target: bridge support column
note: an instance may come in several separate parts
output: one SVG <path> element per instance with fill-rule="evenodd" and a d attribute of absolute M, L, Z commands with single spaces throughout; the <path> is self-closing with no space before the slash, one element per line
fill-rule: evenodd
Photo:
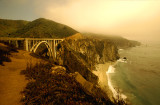
<path fill-rule="evenodd" d="M 30 51 L 32 46 L 31 44 L 31 40 L 28 40 L 28 51 Z"/>
<path fill-rule="evenodd" d="M 11 44 L 11 40 L 9 40 L 9 44 Z"/>
<path fill-rule="evenodd" d="M 50 42 L 50 46 L 52 54 L 53 59 L 54 58 L 53 55 L 54 57 L 53 50 L 53 45 L 52 41 L 53 43 L 52 39 Z"/>
<path fill-rule="evenodd" d="M 29 51 L 28 46 L 28 39 L 25 38 L 24 45 L 24 49 L 27 51 Z"/>
<path fill-rule="evenodd" d="M 16 40 L 15 42 L 17 49 L 19 47 L 18 42 L 18 40 Z"/>
<path fill-rule="evenodd" d="M 54 46 L 53 44 L 54 48 L 53 55 L 54 53 L 54 58 L 56 58 L 56 40 L 54 40 Z"/>

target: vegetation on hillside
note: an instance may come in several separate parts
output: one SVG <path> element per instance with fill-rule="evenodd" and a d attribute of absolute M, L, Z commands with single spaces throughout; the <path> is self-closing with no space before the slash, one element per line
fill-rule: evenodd
<path fill-rule="evenodd" d="M 31 22 L 22 28 L 23 29 L 18 30 L 14 33 L 12 33 L 14 37 L 25 37 L 40 38 L 62 38 L 67 37 L 76 33 L 77 33 L 77 31 L 65 25 L 49 20 L 42 18 L 38 18 L 40 19 L 37 19 Z"/>
<path fill-rule="evenodd" d="M 66 73 L 65 70 L 57 69 L 56 71 L 52 72 L 53 71 L 52 68 L 53 65 L 49 63 L 45 63 L 39 62 L 41 63 L 37 63 L 34 67 L 31 63 L 28 63 L 26 70 L 23 72 L 30 80 L 30 81 L 25 89 L 22 93 L 24 95 L 24 99 L 23 97 L 22 102 L 26 105 L 59 105 L 57 104 L 62 105 L 123 105 L 124 103 L 123 101 L 119 101 L 114 103 L 109 100 L 105 100 L 104 98 L 96 97 L 93 96 L 88 94 L 84 91 L 82 87 L 75 79 L 74 74 L 70 73 Z"/>
<path fill-rule="evenodd" d="M 30 22 L 22 20 L 14 20 L 0 19 L 0 37 L 10 37 L 11 33 L 12 33 L 18 30 L 19 29 L 20 29 L 26 25 L 26 24 Z"/>
<path fill-rule="evenodd" d="M 6 42 L 0 42 L 0 65 L 3 65 L 3 62 L 10 62 L 11 60 L 9 54 L 10 56 L 11 52 L 17 52 L 17 48 L 13 45 Z"/>
<path fill-rule="evenodd" d="M 19 37 L 42 38 L 62 38 L 70 36 L 76 33 L 77 33 L 77 31 L 69 27 L 69 26 L 58 23 L 51 20 L 46 19 L 42 18 L 40 18 L 31 22 L 27 21 L 19 20 L 14 20 L 0 19 L 0 37 Z"/>
<path fill-rule="evenodd" d="M 62 43 L 57 46 L 57 59 L 59 55 L 59 59 L 64 66 L 67 67 L 67 73 L 61 70 L 55 73 L 52 73 L 52 68 L 53 64 L 47 63 L 37 63 L 36 65 L 28 64 L 26 69 L 24 72 L 27 77 L 30 81 L 25 89 L 22 93 L 24 94 L 24 98 L 22 99 L 23 103 L 27 105 L 29 104 L 40 105 L 40 104 L 45 105 L 52 104 L 50 105 L 57 104 L 66 104 L 70 105 L 81 104 L 96 104 L 121 105 L 125 104 L 124 101 L 119 101 L 119 100 L 114 103 L 111 100 L 99 97 L 96 97 L 86 93 L 81 85 L 75 80 L 74 73 L 78 71 L 85 79 L 95 84 L 98 82 L 98 77 L 91 72 L 91 71 L 96 63 L 103 63 L 107 61 L 114 61 L 119 58 L 117 46 L 120 48 L 132 47 L 140 44 L 135 41 L 131 41 L 121 37 L 113 36 L 101 36 L 93 34 L 85 34 L 83 35 L 88 36 L 91 38 L 79 39 L 80 40 L 74 39 L 77 36 L 71 37 L 72 41 L 68 39 L 68 43 Z M 65 25 L 49 20 L 42 18 L 37 19 L 31 22 L 23 21 L 17 21 L 15 22 L 11 20 L 0 21 L 0 28 L 2 28 L 0 31 L 0 36 L 15 37 L 19 37 L 42 38 L 64 38 L 72 35 L 77 33 L 77 31 Z M 4 61 L 11 61 L 8 57 L 9 53 L 16 47 L 9 47 L 0 44 L 0 65 Z M 47 53 L 47 49 L 40 49 L 36 52 L 40 55 L 48 56 Z M 78 38 L 84 38 L 82 36 L 78 34 Z M 46 46 L 41 46 L 43 48 Z"/>

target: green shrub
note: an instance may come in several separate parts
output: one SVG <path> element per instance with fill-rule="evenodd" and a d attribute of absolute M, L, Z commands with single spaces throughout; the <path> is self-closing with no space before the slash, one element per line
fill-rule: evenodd
<path fill-rule="evenodd" d="M 3 65 L 3 62 L 11 62 L 11 59 L 9 57 L 10 53 L 13 52 L 17 52 L 17 49 L 12 45 L 6 42 L 0 42 L 0 65 Z"/>
<path fill-rule="evenodd" d="M 22 93 L 24 94 L 24 98 L 22 100 L 23 104 L 28 105 L 55 105 L 59 104 L 74 105 L 89 105 L 91 104 L 96 105 L 100 104 L 114 105 L 114 103 L 109 100 L 106 101 L 105 99 L 94 97 L 85 93 L 82 88 L 80 84 L 76 82 L 73 74 L 69 74 L 65 72 L 60 72 L 52 73 L 51 67 L 53 67 L 50 65 L 52 64 L 39 62 L 35 66 L 31 63 L 28 63 L 25 72 L 26 76 L 31 80 L 27 85 L 23 92 Z"/>

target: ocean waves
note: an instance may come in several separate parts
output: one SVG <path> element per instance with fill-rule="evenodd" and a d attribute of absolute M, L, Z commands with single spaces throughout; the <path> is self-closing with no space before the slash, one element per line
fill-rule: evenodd
<path fill-rule="evenodd" d="M 110 65 L 107 72 L 106 73 L 106 74 L 108 78 L 108 85 L 113 94 L 113 97 L 116 99 L 121 99 L 125 100 L 127 97 L 127 96 L 123 94 L 118 91 L 116 91 L 116 90 L 113 86 L 111 82 L 110 75 L 108 74 L 115 73 L 115 69 L 113 65 Z"/>

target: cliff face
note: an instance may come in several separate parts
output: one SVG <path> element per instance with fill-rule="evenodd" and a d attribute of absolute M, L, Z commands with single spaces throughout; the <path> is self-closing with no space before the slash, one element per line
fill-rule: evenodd
<path fill-rule="evenodd" d="M 116 46 L 112 43 L 108 41 L 103 41 L 95 39 L 87 38 L 84 38 L 80 39 L 76 39 L 78 40 L 72 39 L 68 39 L 66 40 L 62 43 L 58 45 L 57 50 L 58 50 L 57 55 L 57 60 L 60 65 L 64 65 L 65 66 L 71 71 L 68 72 L 78 72 L 87 80 L 93 83 L 97 84 L 98 78 L 97 76 L 92 73 L 93 68 L 94 70 L 94 65 L 99 63 L 103 63 L 109 61 L 114 61 L 118 59 L 119 57 L 118 50 Z"/>
<path fill-rule="evenodd" d="M 88 63 L 90 63 L 90 62 L 94 65 L 96 63 L 103 63 L 109 61 L 114 61 L 118 59 L 119 57 L 118 50 L 116 46 L 112 43 L 108 41 L 104 41 L 95 39 L 87 38 L 82 38 L 84 39 L 74 40 L 70 40 L 66 41 L 69 43 L 70 48 L 79 53 L 82 58 Z"/>

